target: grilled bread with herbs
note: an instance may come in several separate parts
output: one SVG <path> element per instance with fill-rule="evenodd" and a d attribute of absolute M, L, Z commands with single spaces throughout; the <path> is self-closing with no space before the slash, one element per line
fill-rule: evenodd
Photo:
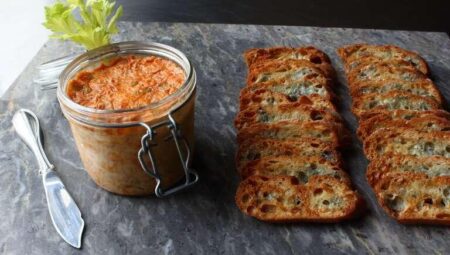
<path fill-rule="evenodd" d="M 377 198 L 380 204 L 387 213 L 401 223 L 421 224 L 439 224 L 450 225 L 450 177 L 444 176 L 429 178 L 422 174 L 412 173 L 395 173 L 384 176 L 374 188 Z"/>
<path fill-rule="evenodd" d="M 418 157 L 441 156 L 448 158 L 450 158 L 450 133 L 437 131 L 431 132 L 422 132 L 408 128 L 401 128 L 400 127 L 391 129 L 385 128 L 378 129 L 364 140 L 364 152 L 369 160 L 373 160 L 386 154 L 412 155 Z"/>
<path fill-rule="evenodd" d="M 308 105 L 316 109 L 320 109 L 332 111 L 336 112 L 336 109 L 332 102 L 321 96 L 317 94 L 313 94 L 306 96 L 295 97 L 291 97 L 287 95 L 269 90 L 263 89 L 252 91 L 245 91 L 241 92 L 240 101 L 240 110 L 242 111 L 252 106 L 256 107 L 261 106 L 270 106 L 286 104 L 297 103 L 301 105 Z"/>
<path fill-rule="evenodd" d="M 235 120 L 235 125 L 238 131 L 239 148 L 236 157 L 236 165 L 243 179 L 236 193 L 236 203 L 244 213 L 264 221 L 281 222 L 313 221 L 324 222 L 334 222 L 353 217 L 360 206 L 361 199 L 356 192 L 351 189 L 349 176 L 340 168 L 341 158 L 337 148 L 348 140 L 343 123 L 333 104 L 334 95 L 331 89 L 335 72 L 327 55 L 313 47 L 295 48 L 251 49 L 244 54 L 249 68 L 247 86 L 241 91 L 240 102 L 240 111 Z"/>
<path fill-rule="evenodd" d="M 392 80 L 378 81 L 366 81 L 357 83 L 352 85 L 350 89 L 350 94 L 354 100 L 359 98 L 367 94 L 374 94 L 372 93 L 385 94 L 394 91 L 402 91 L 410 93 L 419 96 L 427 97 L 436 101 L 437 103 L 442 105 L 444 101 L 441 94 L 434 84 L 430 79 L 425 79 L 412 82 L 396 79 L 390 79 Z"/>
<path fill-rule="evenodd" d="M 332 92 L 327 84 L 322 82 L 320 79 L 311 79 L 307 80 L 298 82 L 291 82 L 277 81 L 258 83 L 247 86 L 242 89 L 240 93 L 241 95 L 251 93 L 258 90 L 267 90 L 283 94 L 294 100 L 302 96 L 317 95 L 332 102 L 335 97 L 334 93 Z"/>
<path fill-rule="evenodd" d="M 235 120 L 235 125 L 238 130 L 258 123 L 264 123 L 268 124 L 275 123 L 282 121 L 327 121 L 331 123 L 342 123 L 342 119 L 340 117 L 335 111 L 331 111 L 313 108 L 311 105 L 298 102 L 297 103 L 274 105 L 258 106 L 254 105 L 247 107 L 244 111 L 239 112 Z"/>
<path fill-rule="evenodd" d="M 450 159 L 440 156 L 433 156 L 421 158 L 409 155 L 390 155 L 388 154 L 371 161 L 367 169 L 366 176 L 369 184 L 374 187 L 387 175 L 403 173 L 410 173 L 421 174 L 427 178 L 432 178 L 440 176 L 445 176 L 450 178 Z"/>
<path fill-rule="evenodd" d="M 291 59 L 298 60 L 306 60 L 312 63 L 326 74 L 327 77 L 334 78 L 335 76 L 335 72 L 331 64 L 329 57 L 323 52 L 312 46 L 305 47 L 295 48 L 283 47 L 261 48 L 251 49 L 247 50 L 244 54 L 245 61 L 250 68 L 255 65 L 266 62 L 272 60 L 287 60 Z"/>
<path fill-rule="evenodd" d="M 342 125 L 330 123 L 325 121 L 310 122 L 298 121 L 282 121 L 274 124 L 265 124 L 259 123 L 240 129 L 237 135 L 238 144 L 250 139 L 263 139 L 268 138 L 280 140 L 302 139 L 309 138 L 320 140 L 320 141 L 333 144 L 337 147 L 347 143 L 350 135 L 347 130 Z"/>
<path fill-rule="evenodd" d="M 324 74 L 322 70 L 318 68 L 312 63 L 306 60 L 286 60 L 282 61 L 278 60 L 273 60 L 271 61 L 263 62 L 252 66 L 249 70 L 249 73 L 247 79 L 247 85 L 251 86 L 256 83 L 267 82 L 281 81 L 286 82 L 296 82 L 314 79 L 318 77 L 327 81 L 327 84 L 331 84 L 328 77 Z"/>
<path fill-rule="evenodd" d="M 240 175 L 244 179 L 252 175 L 269 176 L 275 176 L 280 175 L 296 177 L 300 183 L 307 183 L 310 178 L 314 176 L 330 176 L 349 185 L 350 185 L 350 180 L 347 174 L 338 166 L 334 165 L 320 157 L 316 156 L 306 157 L 297 156 L 270 156 L 251 161 L 243 166 Z"/>
<path fill-rule="evenodd" d="M 391 62 L 380 62 L 376 63 L 363 63 L 359 66 L 351 70 L 347 76 L 348 83 L 350 88 L 356 86 L 362 82 L 369 81 L 388 81 L 393 79 L 410 82 L 422 81 L 428 78 L 428 77 L 416 69 L 409 66 L 405 66 L 398 62 L 393 63 Z"/>
<path fill-rule="evenodd" d="M 444 110 L 419 111 L 409 110 L 391 110 L 393 111 L 385 110 L 380 110 L 376 111 L 371 111 L 362 113 L 359 117 L 359 121 L 365 121 L 377 116 L 388 116 L 389 118 L 396 119 L 400 119 L 409 120 L 415 118 L 424 116 L 429 114 L 433 115 L 450 120 L 450 113 Z"/>
<path fill-rule="evenodd" d="M 396 127 L 408 128 L 416 130 L 422 132 L 426 132 L 439 131 L 450 132 L 450 120 L 430 113 L 426 113 L 414 118 L 408 119 L 404 119 L 400 118 L 396 119 L 391 118 L 391 116 L 387 115 L 379 115 L 369 119 L 361 122 L 357 130 L 357 134 L 361 140 L 364 140 L 377 130 L 381 128 L 388 128 L 392 129 Z"/>
<path fill-rule="evenodd" d="M 305 221 L 316 222 L 336 222 L 355 217 L 361 208 L 361 197 L 345 183 L 330 176 L 314 176 L 310 178 L 306 184 L 301 184 L 296 177 L 288 176 L 273 176 L 269 177 L 263 176 L 253 175 L 241 182 L 236 193 L 236 202 L 240 210 L 246 214 L 263 221 L 276 222 L 301 222 Z"/>
<path fill-rule="evenodd" d="M 364 95 L 354 100 L 352 104 L 352 112 L 358 117 L 365 112 L 383 110 L 404 110 L 425 111 L 441 109 L 443 107 L 435 101 L 429 98 L 415 95 L 407 92 L 392 91 L 385 94 L 379 94 L 375 93 L 369 94 Z"/>
<path fill-rule="evenodd" d="M 406 50 L 396 46 L 390 45 L 379 45 L 359 44 L 347 45 L 349 46 L 342 47 L 337 50 L 339 56 L 340 56 L 344 63 L 346 71 L 350 71 L 352 67 L 359 64 L 358 62 L 365 58 L 371 58 L 376 59 L 382 61 L 387 61 L 400 60 L 406 62 L 406 64 L 412 66 L 424 74 L 428 76 L 429 74 L 429 69 L 427 64 L 425 60 L 418 54 L 414 52 Z"/>
<path fill-rule="evenodd" d="M 264 139 L 257 138 L 255 139 L 248 139 L 244 142 L 240 144 L 236 156 L 236 163 L 238 171 L 240 172 L 243 166 L 250 161 L 261 159 L 261 158 L 271 156 L 304 156 L 311 157 L 316 156 L 337 166 L 341 166 L 341 159 L 340 155 L 337 151 L 334 144 L 330 143 L 326 143 L 316 139 L 288 140 Z"/>

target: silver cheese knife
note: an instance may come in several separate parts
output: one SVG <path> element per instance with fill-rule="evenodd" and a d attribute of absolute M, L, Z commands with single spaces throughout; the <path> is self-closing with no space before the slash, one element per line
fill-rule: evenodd
<path fill-rule="evenodd" d="M 29 110 L 25 109 L 19 109 L 14 115 L 12 121 L 14 127 L 17 133 L 34 154 L 38 162 L 39 168 L 39 172 L 41 173 L 50 214 L 54 226 L 61 237 L 68 243 L 74 247 L 81 248 L 81 239 L 84 227 L 84 221 L 81 216 L 81 212 L 61 181 L 57 174 L 54 170 L 54 166 L 50 163 L 44 152 L 42 144 L 42 135 L 39 124 L 39 120 L 35 114 Z"/>

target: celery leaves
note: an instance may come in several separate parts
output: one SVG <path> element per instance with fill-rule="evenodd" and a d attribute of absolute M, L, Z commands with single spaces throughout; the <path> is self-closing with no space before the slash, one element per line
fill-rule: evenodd
<path fill-rule="evenodd" d="M 102 46 L 110 43 L 111 39 L 111 35 L 115 34 L 119 32 L 116 24 L 118 19 L 122 14 L 122 6 L 118 7 L 113 15 L 115 3 L 108 0 L 79 0 L 67 0 L 67 2 L 58 1 L 52 5 L 45 7 L 45 21 L 43 25 L 54 33 L 49 37 L 64 40 L 69 40 L 82 45 L 88 50 Z"/>

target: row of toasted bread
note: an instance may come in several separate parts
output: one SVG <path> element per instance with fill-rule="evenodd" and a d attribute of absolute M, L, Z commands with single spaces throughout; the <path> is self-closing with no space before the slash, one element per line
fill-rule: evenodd
<path fill-rule="evenodd" d="M 260 220 L 273 222 L 302 221 L 334 222 L 353 217 L 361 206 L 361 197 L 352 189 L 350 180 L 346 172 L 342 170 L 341 159 L 338 148 L 347 142 L 348 135 L 333 103 L 335 97 L 333 91 L 334 70 L 327 55 L 314 47 L 294 48 L 283 48 L 256 49 L 248 50 L 244 55 L 248 68 L 247 86 L 242 89 L 240 96 L 240 110 L 235 121 L 239 148 L 236 158 L 237 169 L 242 179 L 236 193 L 236 202 L 241 211 Z"/>
<path fill-rule="evenodd" d="M 343 61 L 352 99 L 352 110 L 359 120 L 358 135 L 363 142 L 365 154 L 370 161 L 366 175 L 369 183 L 374 190 L 380 204 L 389 215 L 403 223 L 427 223 L 450 224 L 450 114 L 443 110 L 444 99 L 430 78 L 427 64 L 418 54 L 393 46 L 358 44 L 341 48 L 337 51 Z"/>

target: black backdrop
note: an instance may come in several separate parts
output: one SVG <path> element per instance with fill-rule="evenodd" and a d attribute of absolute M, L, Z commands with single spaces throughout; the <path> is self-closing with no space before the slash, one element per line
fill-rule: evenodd
<path fill-rule="evenodd" d="M 420 1 L 396 0 L 284 0 L 261 0 L 257 1 L 253 0 L 230 1 L 224 0 L 117 0 L 118 3 L 123 5 L 125 9 L 122 19 L 133 21 L 157 21 L 180 22 L 266 24 L 338 27 L 369 28 L 411 30 L 434 31 L 450 32 L 450 0 L 424 0 Z"/>

